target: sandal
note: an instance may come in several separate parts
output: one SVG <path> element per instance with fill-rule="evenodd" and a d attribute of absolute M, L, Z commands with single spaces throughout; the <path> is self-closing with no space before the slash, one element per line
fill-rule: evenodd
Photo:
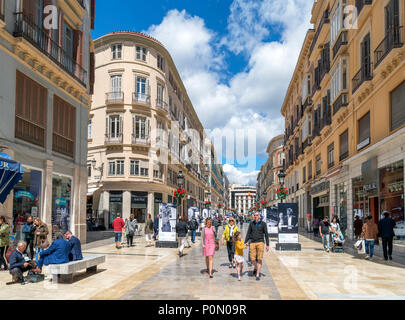
<path fill-rule="evenodd" d="M 229 268 L 232 268 L 233 266 L 231 262 L 229 265 Z"/>

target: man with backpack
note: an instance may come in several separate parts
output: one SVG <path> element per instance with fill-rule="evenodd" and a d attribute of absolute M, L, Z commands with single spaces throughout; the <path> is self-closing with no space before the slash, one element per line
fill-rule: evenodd
<path fill-rule="evenodd" d="M 179 252 L 179 256 L 182 257 L 183 255 L 183 251 L 185 247 L 186 242 L 188 242 L 187 236 L 188 230 L 188 226 L 185 220 L 187 219 L 184 217 L 182 218 L 180 218 L 176 225 L 176 231 L 178 236 L 178 240 L 180 245 Z M 189 247 L 191 246 L 190 243 L 188 243 Z"/>
<path fill-rule="evenodd" d="M 188 227 L 190 231 L 191 235 L 191 239 L 192 243 L 195 243 L 196 231 L 198 228 L 198 223 L 195 218 L 194 216 L 190 222 Z"/>

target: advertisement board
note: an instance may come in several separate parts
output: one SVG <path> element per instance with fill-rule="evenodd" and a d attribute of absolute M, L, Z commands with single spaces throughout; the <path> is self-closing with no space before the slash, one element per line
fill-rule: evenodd
<path fill-rule="evenodd" d="M 177 241 L 176 234 L 177 211 L 176 204 L 168 203 L 160 203 L 159 206 L 159 241 Z"/>
<path fill-rule="evenodd" d="M 298 204 L 294 203 L 278 203 L 278 209 L 279 219 L 278 223 L 279 243 L 298 243 Z"/>
<path fill-rule="evenodd" d="M 278 233 L 279 216 L 278 212 L 278 208 L 274 206 L 275 207 L 267 207 L 266 210 L 266 221 L 265 219 L 267 226 L 269 235 L 277 235 Z"/>
<path fill-rule="evenodd" d="M 188 220 L 191 221 L 194 217 L 197 221 L 198 220 L 199 214 L 199 208 L 197 207 L 189 207 L 188 210 Z"/>

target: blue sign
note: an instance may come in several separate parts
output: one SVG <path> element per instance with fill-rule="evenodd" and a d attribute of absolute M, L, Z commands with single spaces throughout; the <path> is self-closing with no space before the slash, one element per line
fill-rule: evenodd
<path fill-rule="evenodd" d="M 15 194 L 15 198 L 28 197 L 31 201 L 34 200 L 34 197 L 30 192 L 26 191 L 17 191 Z"/>
<path fill-rule="evenodd" d="M 60 206 L 66 206 L 66 198 L 60 198 L 56 197 L 55 200 L 55 205 Z"/>

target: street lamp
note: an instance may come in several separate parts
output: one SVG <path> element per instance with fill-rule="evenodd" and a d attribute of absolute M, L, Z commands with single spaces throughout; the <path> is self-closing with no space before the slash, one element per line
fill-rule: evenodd
<path fill-rule="evenodd" d="M 185 179 L 183 174 L 181 170 L 180 170 L 177 176 L 177 184 L 179 188 L 182 188 L 184 184 Z M 180 199 L 179 204 L 179 210 L 182 218 L 182 216 L 183 216 L 181 208 L 182 208 L 181 203 L 182 205 L 182 199 Z"/>
<path fill-rule="evenodd" d="M 281 169 L 278 174 L 279 183 L 281 186 L 282 189 L 285 181 L 285 176 L 286 176 L 284 171 L 285 170 Z M 283 198 L 281 198 L 281 203 L 283 203 Z"/>

